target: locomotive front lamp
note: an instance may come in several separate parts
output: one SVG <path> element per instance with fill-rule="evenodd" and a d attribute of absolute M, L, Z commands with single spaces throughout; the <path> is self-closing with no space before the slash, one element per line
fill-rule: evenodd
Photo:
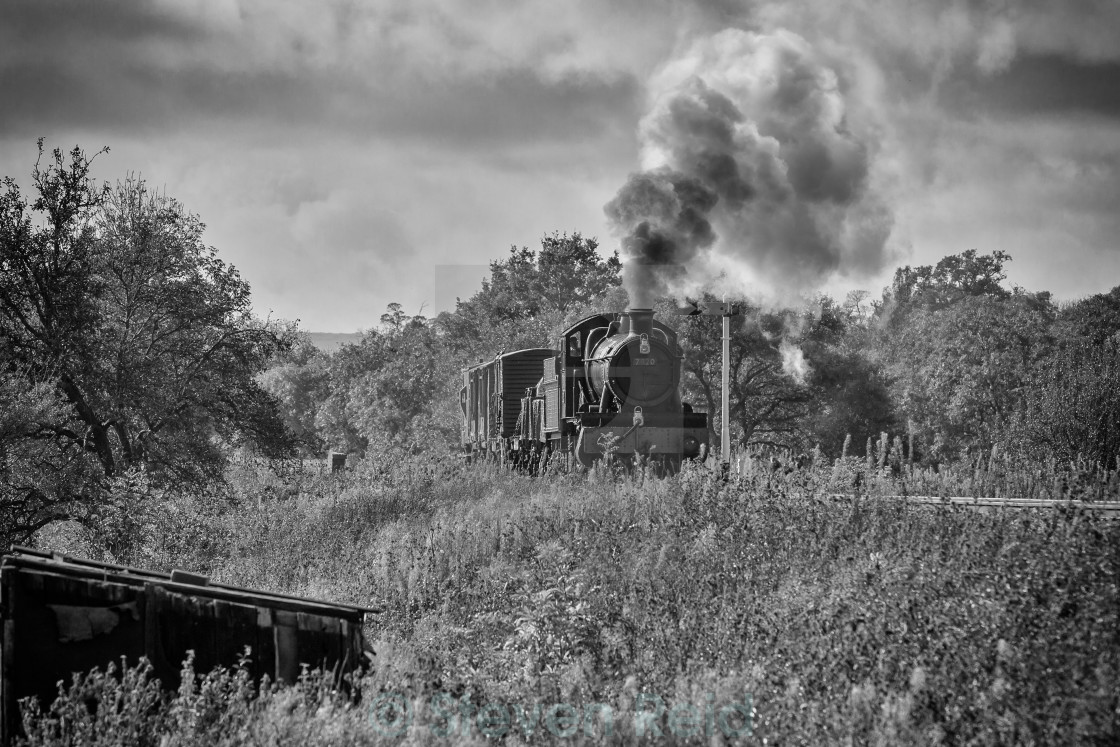
<path fill-rule="evenodd" d="M 640 354 L 645 355 L 650 353 L 650 347 L 647 333 L 643 333 L 640 337 Z"/>

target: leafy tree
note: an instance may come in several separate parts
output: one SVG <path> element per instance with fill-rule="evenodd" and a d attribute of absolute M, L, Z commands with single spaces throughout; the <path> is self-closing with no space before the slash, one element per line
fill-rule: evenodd
<path fill-rule="evenodd" d="M 555 233 L 542 239 L 540 252 L 514 246 L 506 259 L 492 262 L 490 279 L 484 280 L 482 289 L 468 300 L 458 302 L 456 312 L 440 314 L 438 321 L 454 351 L 472 357 L 477 354 L 492 355 L 500 350 L 541 346 L 562 324 L 590 311 L 595 302 L 609 289 L 621 285 L 621 264 L 616 254 L 605 260 L 597 254 L 598 242 L 592 238 L 584 238 L 579 232 L 570 235 Z"/>
<path fill-rule="evenodd" d="M 80 444 L 60 439 L 40 426 L 66 417 L 66 404 L 49 382 L 32 383 L 28 377 L 6 367 L 0 374 L 0 541 L 5 548 L 12 543 L 26 540 L 33 533 L 54 521 L 67 518 L 76 499 L 93 498 L 87 486 L 89 479 L 97 477 L 91 471 L 91 465 Z"/>
<path fill-rule="evenodd" d="M 298 439 L 302 449 L 308 454 L 323 455 L 326 445 L 318 431 L 316 421 L 320 408 L 330 395 L 330 356 L 314 345 L 309 334 L 292 328 L 289 333 L 293 340 L 291 349 L 280 354 L 272 365 L 260 378 L 261 386 L 278 401 L 280 415 L 286 428 Z"/>
<path fill-rule="evenodd" d="M 999 251 L 986 255 L 977 255 L 976 250 L 968 250 L 961 254 L 945 257 L 934 266 L 904 267 L 897 270 L 891 287 L 884 295 L 883 310 L 892 311 L 899 307 L 939 308 L 968 296 L 987 296 L 997 298 L 1007 298 L 1012 292 L 1000 285 L 1006 277 L 1002 266 L 1012 258 L 1009 254 Z"/>
<path fill-rule="evenodd" d="M 912 423 L 932 459 L 941 460 L 959 455 L 965 450 L 988 450 L 1005 431 L 1013 412 L 1018 408 L 1023 389 L 1034 366 L 1050 352 L 1052 342 L 1049 330 L 1054 312 L 1048 298 L 1021 292 L 1005 298 L 971 295 L 948 307 L 910 316 L 907 326 L 893 333 L 888 370 L 893 380 L 892 389 L 900 410 Z"/>
<path fill-rule="evenodd" d="M 1039 364 L 1030 377 L 1023 406 L 1013 432 L 1019 436 L 1017 446 L 1039 458 L 1056 457 L 1063 460 L 1085 459 L 1109 469 L 1120 469 L 1120 340 L 1107 340 L 1097 345 L 1091 339 L 1074 342 Z"/>
<path fill-rule="evenodd" d="M 869 347 L 871 338 L 867 312 L 862 306 L 866 292 L 852 292 L 842 306 L 838 306 L 828 297 L 819 298 L 819 314 L 814 310 L 808 335 L 802 346 L 812 371 L 809 382 L 813 390 L 813 402 L 806 420 L 805 427 L 812 441 L 827 454 L 839 455 L 847 436 L 855 436 L 854 454 L 861 454 L 867 437 L 900 429 L 890 392 L 888 379 L 878 363 L 871 358 Z"/>
<path fill-rule="evenodd" d="M 1120 331 L 1120 285 L 1105 294 L 1096 294 L 1062 309 L 1058 319 L 1058 335 L 1063 338 L 1081 338 L 1099 346 L 1110 339 L 1116 339 Z"/>
<path fill-rule="evenodd" d="M 730 325 L 730 414 L 733 439 L 741 444 L 804 448 L 816 443 L 842 445 L 845 433 L 876 433 L 893 419 L 884 384 L 873 365 L 850 341 L 843 310 L 824 297 L 813 309 L 800 313 L 789 310 L 765 311 L 743 303 L 744 315 L 732 317 Z M 722 320 L 716 317 L 676 317 L 684 359 L 683 397 L 701 404 L 711 413 L 710 424 L 714 440 L 721 404 Z M 795 360 L 798 353 L 803 357 L 804 370 L 798 377 L 783 356 Z M 669 303 L 661 309 L 662 318 L 673 319 Z"/>
<path fill-rule="evenodd" d="M 41 140 L 39 162 L 31 174 L 38 196 L 29 206 L 13 179 L 5 179 L 0 204 L 0 339 L 8 352 L 8 374 L 24 380 L 26 392 L 48 381 L 67 406 L 40 420 L 26 438 L 52 441 L 54 466 L 65 464 L 75 451 L 82 453 L 90 480 L 64 488 L 74 493 L 65 510 L 62 491 L 55 499 L 56 514 L 89 518 L 93 503 L 110 495 L 113 483 L 132 473 L 142 473 L 145 488 L 208 488 L 220 484 L 227 446 L 250 443 L 270 457 L 289 454 L 293 444 L 278 415 L 276 403 L 254 380 L 273 355 L 288 344 L 279 329 L 251 317 L 249 286 L 202 241 L 203 224 L 174 200 L 151 191 L 138 178 L 98 190 L 88 176 L 92 159 L 75 147 L 67 160 L 57 148 L 44 165 Z"/>
<path fill-rule="evenodd" d="M 1002 286 L 1004 264 L 1012 258 L 1002 251 L 981 257 L 971 250 L 944 258 L 934 266 L 899 268 L 874 317 L 873 357 L 889 377 L 891 393 L 899 413 L 918 440 L 926 459 L 937 461 L 953 458 L 969 450 L 986 450 L 1006 435 L 1011 418 L 1021 403 L 1026 382 L 1034 366 L 1052 350 L 1051 326 L 1056 312 L 1047 292 L 1031 293 Z"/>
<path fill-rule="evenodd" d="M 604 261 L 597 253 L 598 242 L 594 239 L 585 239 L 578 232 L 570 236 L 554 234 L 543 238 L 541 250 L 538 255 L 538 270 L 536 289 L 540 296 L 542 310 L 564 311 L 577 306 L 586 306 L 596 300 L 609 288 L 619 286 L 621 282 L 621 265 L 616 252 Z"/>
<path fill-rule="evenodd" d="M 351 404 L 351 391 L 355 382 L 369 369 L 375 368 L 379 363 L 375 355 L 366 345 L 366 337 L 358 344 L 345 344 L 329 356 L 327 364 L 329 393 L 316 412 L 314 423 L 317 434 L 326 449 L 345 452 L 364 453 L 369 443 L 368 438 L 362 435 L 354 421 Z"/>
<path fill-rule="evenodd" d="M 363 452 L 371 448 L 382 450 L 392 447 L 424 448 L 458 433 L 458 421 L 434 417 L 444 400 L 451 401 L 456 397 L 458 367 L 452 364 L 434 326 L 423 316 L 408 316 L 399 304 L 393 303 L 382 316 L 380 326 L 367 332 L 359 344 L 344 346 L 330 358 L 330 395 L 321 410 L 317 422 L 325 439 L 337 448 Z"/>

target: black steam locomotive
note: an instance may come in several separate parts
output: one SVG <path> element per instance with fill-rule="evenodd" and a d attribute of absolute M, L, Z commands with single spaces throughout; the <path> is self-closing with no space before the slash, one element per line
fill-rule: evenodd
<path fill-rule="evenodd" d="M 587 467 L 604 458 L 632 460 L 639 455 L 669 471 L 677 470 L 683 458 L 704 458 L 708 445 L 707 414 L 695 413 L 680 398 L 681 356 L 675 331 L 655 319 L 651 309 L 630 309 L 622 313 L 593 314 L 564 331 L 555 348 L 535 348 L 499 354 L 493 360 L 465 369 L 460 401 L 464 417 L 462 444 L 469 457 L 499 460 L 532 469 L 558 457 Z"/>

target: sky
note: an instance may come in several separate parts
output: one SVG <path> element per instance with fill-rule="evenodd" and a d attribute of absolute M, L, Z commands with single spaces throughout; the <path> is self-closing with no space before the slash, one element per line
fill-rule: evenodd
<path fill-rule="evenodd" d="M 205 239 L 251 283 L 256 311 L 319 332 L 352 332 L 374 326 L 391 301 L 429 317 L 473 293 L 491 261 L 556 231 L 596 237 L 604 254 L 622 248 L 644 212 L 618 207 L 634 174 L 677 173 L 698 180 L 713 178 L 713 154 L 738 165 L 742 183 L 713 182 L 712 229 L 689 256 L 689 290 L 707 286 L 780 299 L 811 292 L 881 291 L 898 266 L 927 264 L 968 249 L 1009 252 L 1008 281 L 1070 301 L 1120 285 L 1120 7 L 1116 0 L 1049 1 L 807 0 L 522 0 L 5 0 L 0 20 L 0 172 L 28 188 L 39 136 L 51 147 L 111 148 L 95 161 L 94 176 L 111 182 L 136 174 L 180 201 L 207 224 Z"/>

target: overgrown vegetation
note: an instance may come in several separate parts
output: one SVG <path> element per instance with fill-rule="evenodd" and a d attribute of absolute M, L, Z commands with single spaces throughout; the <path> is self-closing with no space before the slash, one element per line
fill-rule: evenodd
<path fill-rule="evenodd" d="M 85 734 L 79 703 L 100 688 L 99 702 L 113 704 L 114 733 L 150 735 L 151 745 L 166 733 L 174 744 L 377 744 L 394 722 L 391 710 L 370 721 L 370 707 L 392 701 L 412 709 L 407 743 L 440 744 L 445 729 L 485 742 L 477 715 L 454 724 L 439 714 L 493 703 L 530 711 L 535 704 L 610 705 L 613 734 L 605 741 L 600 718 L 592 734 L 558 738 L 540 721 L 531 742 L 632 742 L 639 694 L 658 695 L 667 705 L 752 702 L 754 738 L 772 743 L 1106 743 L 1120 737 L 1120 527 L 1091 513 L 1073 510 L 977 512 L 973 509 L 916 506 L 881 496 L 912 492 L 955 494 L 970 486 L 1005 493 L 1033 484 L 1036 497 L 1120 498 L 1120 474 L 1090 469 L 1025 472 L 998 454 L 967 470 L 891 472 L 887 453 L 882 458 L 826 461 L 800 469 L 773 468 L 769 459 L 743 460 L 744 473 L 725 482 L 706 470 L 690 469 L 671 479 L 558 473 L 538 479 L 404 456 L 392 468 L 371 460 L 345 476 L 291 475 L 292 497 L 276 500 L 275 476 L 244 469 L 235 479 L 245 500 L 218 511 L 172 506 L 144 530 L 136 559 L 160 567 L 185 567 L 230 582 L 381 607 L 366 631 L 377 652 L 376 665 L 360 683 L 361 702 L 348 700 L 311 679 L 293 688 L 258 692 L 235 672 L 215 675 L 160 706 L 150 706 L 139 680 L 87 680 L 32 725 L 33 744 L 108 744 Z M 208 544 L 185 543 L 177 510 L 195 517 Z M 826 497 L 850 486 L 860 472 L 860 498 L 843 501 Z M 514 719 L 506 741 L 520 744 L 526 733 Z M 454 705 L 436 711 L 432 698 L 454 698 Z M 671 742 L 666 715 L 656 722 Z"/>

